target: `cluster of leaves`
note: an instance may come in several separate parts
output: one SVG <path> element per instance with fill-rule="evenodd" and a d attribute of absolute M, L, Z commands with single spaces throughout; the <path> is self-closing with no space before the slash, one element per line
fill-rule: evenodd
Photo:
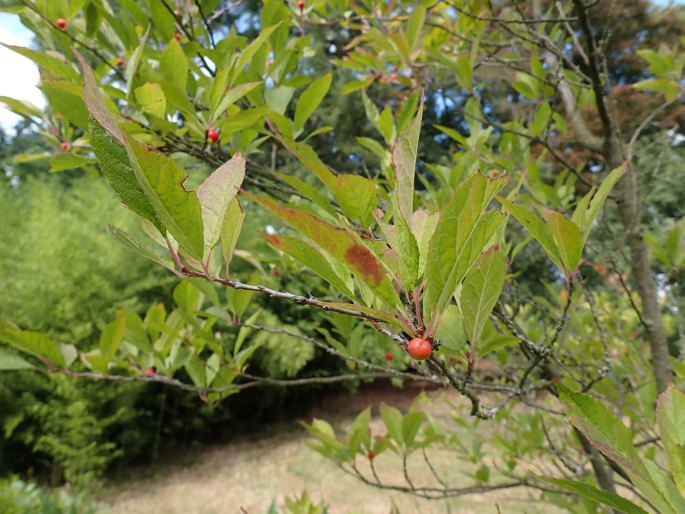
<path fill-rule="evenodd" d="M 3 323 L 0 339 L 14 348 L 2 356 L 3 368 L 48 370 L 88 376 L 163 382 L 194 390 L 211 403 L 256 383 L 247 368 L 260 360 L 260 350 L 287 345 L 295 349 L 287 359 L 265 357 L 261 364 L 273 374 L 290 377 L 310 361 L 315 343 L 292 324 L 254 328 L 261 312 L 248 309 L 252 293 L 368 321 L 377 334 L 336 319 L 316 329 L 329 353 L 343 358 L 359 379 L 362 365 L 396 378 L 419 376 L 454 388 L 470 399 L 472 414 L 483 419 L 511 413 L 506 403 L 542 389 L 557 395 L 556 379 L 639 405 L 638 426 L 647 431 L 652 388 L 634 385 L 646 376 L 636 327 L 640 321 L 653 336 L 630 295 L 628 303 L 609 286 L 596 299 L 579 273 L 590 232 L 613 187 L 620 182 L 625 195 L 636 140 L 652 117 L 645 116 L 628 140 L 617 130 L 601 138 L 583 121 L 582 110 L 596 108 L 604 128 L 610 128 L 593 43 L 584 52 L 577 33 L 593 38 L 586 5 L 575 1 L 566 5 L 546 4 L 527 21 L 517 5 L 503 4 L 493 17 L 485 4 L 457 1 L 441 4 L 317 2 L 304 8 L 268 0 L 259 13 L 259 32 L 246 38 L 233 25 L 217 43 L 210 23 L 221 15 L 218 1 L 206 0 L 173 11 L 166 2 L 121 0 L 121 17 L 106 2 L 22 1 L 8 4 L 54 53 L 11 48 L 40 64 L 43 88 L 51 107 L 47 115 L 15 99 L 3 99 L 18 113 L 46 127 L 49 141 L 74 141 L 65 152 L 50 157 L 52 171 L 79 169 L 96 174 L 96 164 L 125 205 L 142 219 L 145 242 L 116 227 L 110 230 L 129 246 L 185 280 L 175 289 L 176 310 L 153 305 L 144 317 L 124 309 L 103 329 L 97 349 L 82 352 L 47 335 Z M 342 57 L 332 61 L 348 80 L 340 94 L 357 96 L 373 133 L 356 133 L 359 151 L 341 157 L 355 163 L 361 155 L 373 155 L 380 168 L 366 175 L 331 170 L 316 141 L 341 160 L 328 126 L 317 125 L 317 111 L 334 85 L 334 74 L 306 69 L 315 48 L 307 31 L 333 25 L 349 34 Z M 388 434 L 373 441 L 365 430 L 371 414 L 361 414 L 344 443 L 336 439 L 329 425 L 318 420 L 308 428 L 322 443 L 318 450 L 353 469 L 356 454 L 392 450 L 405 457 L 432 437 L 427 428 L 419 439 L 422 414 L 384 408 L 381 413 Z M 681 101 L 684 54 L 673 43 L 658 52 L 644 48 L 639 54 L 649 65 L 632 88 L 671 104 Z M 510 270 L 530 241 L 536 241 L 558 274 L 543 296 L 519 299 Z M 600 460 L 597 452 L 568 466 L 558 447 L 571 451 L 557 423 L 553 439 L 527 416 L 505 456 L 549 442 L 548 452 L 578 475 Z M 266 283 L 263 263 L 281 260 L 291 268 L 299 266 L 316 275 L 323 300 L 311 296 L 304 278 L 296 295 Z M 241 253 L 236 247 L 242 228 L 259 206 L 278 220 L 263 236 L 280 257 Z M 438 98 L 460 105 L 464 116 L 450 126 L 432 126 L 427 145 L 449 145 L 449 154 L 420 158 L 419 136 L 426 115 L 435 120 Z M 429 338 L 435 354 L 426 365 L 375 363 L 384 336 L 396 355 L 410 337 Z M 676 228 L 657 258 L 674 266 L 679 259 L 681 233 Z M 626 350 L 615 341 L 636 338 L 636 357 L 613 364 L 612 353 Z M 234 254 L 249 262 L 257 272 L 244 282 L 236 278 Z M 483 86 L 493 86 L 513 107 L 505 113 Z M 481 405 L 481 390 L 497 393 L 502 399 L 491 408 Z M 601 185 L 594 185 L 592 162 L 607 173 Z M 499 366 L 491 378 L 476 366 L 493 361 Z M 595 308 L 599 299 L 621 307 L 610 313 Z M 230 288 L 224 303 L 209 281 Z M 487 483 L 490 470 L 480 467 L 475 479 Z M 431 491 L 436 497 L 459 493 L 446 487 Z M 215 327 L 242 324 L 224 337 Z M 65 31 L 54 25 L 57 16 L 70 19 Z M 634 475 L 653 489 L 657 478 Z M 585 146 L 580 156 L 575 154 L 577 139 Z M 619 150 L 608 156 L 601 152 L 612 145 Z M 547 184 L 544 176 L 564 169 Z M 516 485 L 531 485 L 530 479 L 517 479 Z M 406 492 L 426 493 L 409 485 Z"/>

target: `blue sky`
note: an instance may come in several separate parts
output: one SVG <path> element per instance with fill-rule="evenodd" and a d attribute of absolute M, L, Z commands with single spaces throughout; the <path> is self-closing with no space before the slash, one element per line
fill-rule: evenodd
<path fill-rule="evenodd" d="M 0 70 L 3 70 L 4 77 L 0 82 L 0 96 L 6 96 L 28 101 L 39 107 L 43 107 L 45 102 L 41 93 L 36 87 L 39 80 L 38 72 L 34 64 L 29 60 L 5 48 L 0 45 Z M 18 16 L 4 13 L 0 13 L 0 43 L 22 46 L 29 46 L 31 42 L 31 32 L 20 23 Z M 17 122 L 19 118 L 0 105 L 0 128 L 9 129 Z M 674 4 L 685 5 L 685 0 L 653 0 L 655 4 L 662 5 Z"/>

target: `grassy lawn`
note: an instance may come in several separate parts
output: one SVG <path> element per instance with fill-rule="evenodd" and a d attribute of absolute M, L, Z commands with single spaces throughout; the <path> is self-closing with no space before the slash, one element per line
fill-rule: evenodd
<path fill-rule="evenodd" d="M 109 507 L 111 514 L 201 514 L 238 513 L 241 506 L 250 514 L 264 514 L 274 499 L 280 507 L 285 497 L 299 495 L 306 490 L 313 499 L 325 501 L 331 513 L 389 513 L 394 507 L 403 513 L 497 513 L 497 503 L 502 513 L 554 513 L 560 511 L 553 506 L 539 502 L 535 493 L 520 488 L 486 495 L 474 495 L 446 500 L 424 500 L 401 493 L 382 490 L 366 485 L 346 474 L 307 446 L 310 436 L 295 423 L 272 430 L 268 434 L 214 448 L 207 448 L 185 459 L 183 464 L 168 465 L 154 471 L 150 478 L 132 480 L 111 488 L 103 495 L 102 505 Z M 469 485 L 472 480 L 463 475 L 463 464 L 448 452 L 433 451 L 429 457 L 450 486 Z M 383 481 L 402 484 L 402 462 L 396 455 L 386 452 L 376 459 L 376 470 Z M 315 415 L 332 419 L 337 427 L 343 426 L 353 418 L 348 410 L 358 410 L 366 406 L 363 401 L 376 405 L 378 399 L 354 398 L 355 409 L 349 405 L 340 412 L 332 405 Z M 410 478 L 417 484 L 435 484 L 434 480 L 420 455 L 416 455 L 410 466 Z M 433 417 L 448 418 L 450 410 L 438 397 L 425 408 Z M 372 428 L 377 434 L 384 431 L 381 419 L 373 419 Z M 405 409 L 411 398 L 392 402 Z M 361 470 L 368 470 L 368 464 L 361 457 L 357 462 Z M 462 435 L 468 441 L 468 432 Z"/>

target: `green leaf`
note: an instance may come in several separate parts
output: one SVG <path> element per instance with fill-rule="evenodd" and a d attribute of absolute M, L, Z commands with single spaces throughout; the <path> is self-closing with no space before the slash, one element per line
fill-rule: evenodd
<path fill-rule="evenodd" d="M 577 269 L 582 258 L 584 239 L 579 227 L 573 222 L 560 213 L 555 212 L 547 215 L 547 224 L 556 245 L 557 249 L 564 271 L 568 277 L 572 276 Z"/>
<path fill-rule="evenodd" d="M 129 158 L 136 174 L 138 181 L 155 211 L 157 217 L 186 252 L 197 260 L 202 260 L 204 251 L 204 240 L 201 207 L 196 192 L 187 191 L 183 186 L 186 176 L 180 165 L 175 161 L 154 150 L 150 150 L 144 145 L 127 135 L 126 142 Z"/>
<path fill-rule="evenodd" d="M 399 410 L 384 403 L 380 403 L 380 412 L 382 419 L 391 438 L 400 446 L 404 445 L 403 428 L 403 418 L 401 413 Z"/>
<path fill-rule="evenodd" d="M 404 444 L 408 447 L 412 447 L 418 432 L 426 417 L 424 413 L 411 411 L 405 415 L 402 421 L 402 433 Z"/>
<path fill-rule="evenodd" d="M 187 57 L 183 51 L 180 44 L 175 38 L 171 38 L 159 62 L 160 66 L 160 71 L 164 80 L 172 84 L 185 94 L 187 86 L 189 66 Z"/>
<path fill-rule="evenodd" d="M 0 348 L 0 371 L 12 371 L 19 370 L 32 369 L 35 367 L 33 365 L 18 355 L 13 354 L 2 348 Z"/>
<path fill-rule="evenodd" d="M 43 70 L 47 71 L 52 74 L 69 82 L 79 82 L 81 77 L 78 72 L 74 69 L 70 63 L 65 60 L 56 57 L 52 54 L 45 51 L 38 51 L 22 47 L 0 43 L 3 46 L 33 61 Z"/>
<path fill-rule="evenodd" d="M 372 211 L 377 207 L 376 189 L 373 182 L 359 175 L 346 174 L 336 175 L 324 164 L 311 146 L 280 137 L 280 142 L 322 181 L 336 198 L 344 214 L 351 218 L 357 220 L 365 226 L 369 226 L 373 219 Z"/>
<path fill-rule="evenodd" d="M 160 118 L 165 118 L 166 112 L 166 98 L 163 89 L 159 83 L 147 82 L 135 90 L 136 99 L 144 112 Z"/>
<path fill-rule="evenodd" d="M 99 346 L 100 354 L 107 363 L 112 360 L 119 348 L 123 340 L 126 327 L 126 317 L 122 315 L 118 315 L 116 319 L 108 324 L 101 333 L 99 340 Z"/>
<path fill-rule="evenodd" d="M 76 169 L 91 165 L 98 161 L 95 159 L 72 153 L 62 153 L 54 155 L 50 161 L 49 173 L 55 173 L 72 169 Z"/>
<path fill-rule="evenodd" d="M 573 214 L 572 220 L 582 229 L 584 236 L 583 244 L 585 244 L 593 223 L 606 201 L 612 189 L 625 173 L 627 168 L 622 165 L 611 171 L 604 179 L 598 189 L 592 188 L 580 201 Z"/>
<path fill-rule="evenodd" d="M 72 83 L 55 81 L 41 80 L 41 88 L 53 110 L 67 120 L 83 130 L 87 130 L 88 124 L 88 113 L 86 109 L 78 87 Z"/>
<path fill-rule="evenodd" d="M 678 97 L 680 90 L 677 83 L 663 78 L 654 78 L 640 81 L 632 85 L 634 88 L 641 91 L 649 91 L 659 93 L 664 95 L 666 101 L 671 101 Z"/>
<path fill-rule="evenodd" d="M 241 53 L 233 70 L 231 84 L 233 84 L 237 78 L 243 71 L 245 67 L 252 59 L 256 53 L 262 46 L 270 36 L 283 22 L 282 21 L 274 25 L 262 29 L 258 37 L 253 40 Z"/>
<path fill-rule="evenodd" d="M 205 387 L 207 382 L 206 378 L 205 367 L 204 365 L 196 355 L 191 354 L 186 362 L 184 367 L 191 379 L 194 385 L 198 387 Z"/>
<path fill-rule="evenodd" d="M 74 53 L 81 64 L 84 72 L 83 91 L 83 99 L 89 112 L 108 133 L 122 145 L 125 144 L 124 136 L 117 124 L 114 120 L 98 88 L 97 83 L 90 67 L 87 62 L 78 51 L 74 50 Z"/>
<path fill-rule="evenodd" d="M 263 237 L 274 247 L 296 259 L 312 270 L 330 284 L 342 292 L 351 299 L 355 300 L 351 280 L 346 280 L 335 272 L 333 268 L 322 252 L 318 250 L 306 242 L 291 236 L 262 234 Z"/>
<path fill-rule="evenodd" d="M 231 88 L 223 95 L 212 113 L 212 119 L 218 119 L 229 107 L 256 87 L 262 84 L 262 82 L 251 82 L 238 85 Z"/>
<path fill-rule="evenodd" d="M 517 72 L 516 77 L 511 86 L 518 92 L 530 100 L 537 100 L 540 95 L 540 84 L 537 79 L 527 73 Z"/>
<path fill-rule="evenodd" d="M 11 326 L 7 323 L 0 320 L 0 341 L 28 354 L 46 359 L 55 365 L 61 367 L 65 365 L 64 358 L 59 348 L 59 345 L 46 335 L 42 333 L 22 330 Z"/>
<path fill-rule="evenodd" d="M 195 313 L 201 308 L 204 298 L 203 294 L 198 288 L 194 286 L 192 282 L 188 280 L 183 280 L 174 288 L 173 295 L 174 300 L 181 310 L 191 314 Z"/>
<path fill-rule="evenodd" d="M 609 507 L 616 509 L 625 514 L 649 514 L 648 512 L 632 502 L 612 492 L 600 489 L 590 484 L 564 479 L 557 479 L 541 476 L 537 478 L 557 486 L 594 502 L 600 503 Z"/>
<path fill-rule="evenodd" d="M 335 182 L 332 192 L 340 205 L 340 207 L 344 214 L 354 220 L 358 221 L 365 227 L 370 226 L 373 221 L 373 212 L 377 206 L 376 185 L 368 179 L 359 175 L 349 174 L 342 174 L 335 177 Z"/>
<path fill-rule="evenodd" d="M 410 50 L 414 50 L 418 44 L 426 14 L 426 7 L 422 6 L 416 6 L 409 18 L 409 21 L 407 25 L 407 43 Z"/>
<path fill-rule="evenodd" d="M 640 458 L 633 445 L 631 431 L 605 406 L 598 400 L 587 395 L 571 391 L 561 384 L 556 384 L 560 391 L 560 400 L 569 421 L 589 439 L 594 447 L 621 467 L 629 476 L 631 480 L 660 513 L 676 512 L 665 499 L 660 490 L 653 480 L 648 470 Z"/>
<path fill-rule="evenodd" d="M 264 197 L 245 193 L 248 197 L 259 203 L 281 219 L 285 221 L 341 262 L 347 266 L 354 274 L 366 283 L 381 298 L 392 306 L 396 306 L 399 299 L 382 264 L 371 251 L 350 233 L 342 229 L 337 228 L 321 220 L 308 212 L 279 205 Z"/>
<path fill-rule="evenodd" d="M 417 114 L 411 123 L 399 135 L 396 139 L 392 154 L 392 164 L 396 175 L 395 195 L 399 209 L 401 215 L 410 227 L 412 222 L 415 172 L 418 145 L 422 119 L 423 100 L 419 107 Z"/>
<path fill-rule="evenodd" d="M 461 351 L 465 346 L 467 342 L 467 336 L 464 328 L 464 324 L 462 316 L 457 305 L 451 304 L 446 307 L 436 334 L 437 339 L 447 348 L 453 351 Z"/>
<path fill-rule="evenodd" d="M 491 201 L 507 182 L 507 177 L 491 179 L 476 173 L 460 184 L 454 195 L 440 212 L 440 217 L 430 242 L 426 270 L 427 281 L 424 310 L 436 320 L 442 313 L 454 294 L 458 285 L 483 251 L 506 215 L 494 209 L 487 209 Z"/>
<path fill-rule="evenodd" d="M 295 112 L 294 119 L 296 129 L 303 127 L 305 123 L 315 111 L 326 95 L 330 88 L 332 80 L 332 73 L 330 72 L 310 84 L 301 95 L 298 101 Z"/>
<path fill-rule="evenodd" d="M 675 483 L 681 495 L 685 496 L 685 395 L 671 386 L 659 396 L 657 404 L 657 421 L 661 438 Z"/>
<path fill-rule="evenodd" d="M 227 265 L 227 270 L 231 259 L 239 236 L 241 231 L 242 225 L 245 215 L 240 205 L 238 198 L 234 197 L 226 210 L 221 228 L 221 233 L 220 238 L 223 258 Z"/>
<path fill-rule="evenodd" d="M 165 230 L 139 183 L 132 167 L 125 147 L 117 140 L 91 115 L 89 126 L 91 144 L 97 157 L 103 173 L 124 204 L 133 210 L 138 215 L 152 222 L 164 236 Z"/>
<path fill-rule="evenodd" d="M 107 230 L 126 246 L 143 256 L 161 265 L 170 270 L 174 270 L 174 263 L 169 259 L 161 256 L 150 247 L 143 243 L 133 236 L 120 229 L 115 226 L 107 224 L 106 226 Z"/>
<path fill-rule="evenodd" d="M 463 317 L 467 336 L 473 348 L 479 343 L 482 332 L 501 293 L 505 279 L 506 269 L 505 259 L 499 249 L 491 249 L 483 255 L 471 270 L 465 276 L 462 287 L 459 304 Z"/>
<path fill-rule="evenodd" d="M 246 160 L 240 153 L 236 153 L 232 158 L 214 171 L 198 188 L 197 195 L 201 208 L 204 233 L 204 255 L 208 256 L 209 252 L 219 241 L 227 212 L 230 204 L 234 198 L 244 179 Z"/>
<path fill-rule="evenodd" d="M 560 258 L 555 241 L 548 226 L 534 210 L 526 206 L 512 202 L 507 204 L 513 217 L 523 225 L 540 244 L 549 257 L 559 268 L 563 270 L 563 265 Z M 499 201 L 507 202 L 504 198 Z"/>

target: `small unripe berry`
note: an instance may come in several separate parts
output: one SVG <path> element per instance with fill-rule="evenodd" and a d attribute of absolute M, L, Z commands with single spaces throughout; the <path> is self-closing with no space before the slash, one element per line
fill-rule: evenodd
<path fill-rule="evenodd" d="M 301 10 L 303 10 L 305 6 L 305 1 L 303 0 L 298 0 L 297 5 L 297 7 Z"/>
<path fill-rule="evenodd" d="M 375 457 L 375 453 L 371 450 L 370 450 L 367 455 L 370 460 L 373 460 Z"/>
<path fill-rule="evenodd" d="M 63 30 L 66 29 L 67 25 L 67 20 L 63 18 L 58 18 L 60 19 L 57 19 L 55 23 L 56 23 L 57 27 Z"/>
<path fill-rule="evenodd" d="M 175 36 L 174 36 L 177 41 L 180 41 L 181 37 L 180 33 L 176 33 Z"/>
<path fill-rule="evenodd" d="M 390 361 L 394 359 L 394 356 L 392 352 L 387 352 L 385 355 L 386 360 L 388 360 Z"/>
<path fill-rule="evenodd" d="M 210 129 L 207 134 L 207 139 L 211 141 L 212 143 L 216 143 L 219 139 L 219 133 L 218 131 L 214 129 Z"/>
<path fill-rule="evenodd" d="M 63 151 L 68 151 L 70 148 L 70 144 L 67 142 L 62 142 L 60 146 Z"/>
<path fill-rule="evenodd" d="M 416 337 L 410 341 L 407 345 L 407 350 L 411 357 L 417 360 L 424 360 L 430 357 L 432 353 L 432 347 L 430 342 L 426 339 Z"/>

